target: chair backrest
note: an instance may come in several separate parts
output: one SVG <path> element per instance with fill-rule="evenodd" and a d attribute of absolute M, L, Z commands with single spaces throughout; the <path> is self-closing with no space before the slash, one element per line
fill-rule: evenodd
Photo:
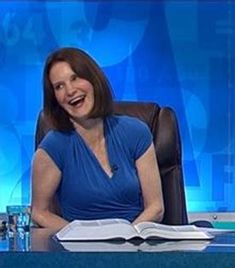
<path fill-rule="evenodd" d="M 187 224 L 188 222 L 186 206 L 184 185 L 182 168 L 181 147 L 181 141 L 176 117 L 174 111 L 168 107 L 160 107 L 154 103 L 118 101 L 120 102 L 115 102 L 114 110 L 116 114 L 123 114 L 136 117 L 147 123 L 152 133 L 158 161 L 160 171 L 164 201 L 165 211 L 164 217 L 162 223 L 173 225 Z M 35 150 L 38 145 L 47 132 L 52 128 L 41 111 L 37 121 L 35 141 Z"/>

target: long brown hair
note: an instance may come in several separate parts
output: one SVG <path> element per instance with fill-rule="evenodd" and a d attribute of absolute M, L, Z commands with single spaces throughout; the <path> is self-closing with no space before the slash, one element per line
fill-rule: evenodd
<path fill-rule="evenodd" d="M 60 130 L 70 130 L 74 128 L 69 118 L 69 114 L 59 105 L 57 101 L 54 93 L 54 89 L 49 78 L 49 74 L 52 67 L 55 63 L 60 62 L 67 62 L 70 66 L 73 71 L 80 77 L 89 81 L 92 85 L 94 89 L 94 106 L 90 113 L 88 117 L 91 118 L 96 118 L 100 117 L 103 118 L 108 115 L 112 114 L 113 110 L 113 103 L 112 92 L 110 84 L 108 80 L 103 72 L 96 62 L 86 53 L 80 49 L 67 47 L 58 50 L 49 55 L 46 61 L 44 69 L 43 78 L 43 82 L 44 98 L 43 103 L 44 113 L 48 118 L 51 122 L 54 128 Z"/>

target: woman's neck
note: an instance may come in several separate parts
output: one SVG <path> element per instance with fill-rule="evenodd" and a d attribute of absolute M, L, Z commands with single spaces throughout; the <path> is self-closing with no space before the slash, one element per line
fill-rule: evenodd
<path fill-rule="evenodd" d="M 96 144 L 104 139 L 103 120 L 104 119 L 98 118 L 94 118 L 96 119 L 91 119 L 87 120 L 82 123 L 81 123 L 74 121 L 73 122 L 74 127 L 76 131 L 77 132 L 78 132 L 87 143 L 92 146 Z"/>

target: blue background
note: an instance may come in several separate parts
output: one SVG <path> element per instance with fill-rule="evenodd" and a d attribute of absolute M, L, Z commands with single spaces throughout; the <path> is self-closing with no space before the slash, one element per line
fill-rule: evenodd
<path fill-rule="evenodd" d="M 50 52 L 59 47 L 66 46 L 75 46 L 86 50 L 102 67 L 110 80 L 113 87 L 114 95 L 117 100 L 130 100 L 151 101 L 173 107 L 179 120 L 183 146 L 183 161 L 188 211 L 235 211 L 234 153 L 234 114 L 234 91 L 235 5 L 234 1 L 137 1 L 22 1 L 0 2 L 0 212 L 5 211 L 6 204 L 30 202 L 30 165 L 34 148 L 34 137 L 36 118 L 42 106 L 42 70 L 45 59 Z"/>

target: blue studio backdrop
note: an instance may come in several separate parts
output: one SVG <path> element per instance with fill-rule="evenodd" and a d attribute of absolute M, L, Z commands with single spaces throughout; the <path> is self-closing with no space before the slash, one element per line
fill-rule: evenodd
<path fill-rule="evenodd" d="M 156 102 L 162 106 L 167 105 L 174 109 L 179 121 L 183 147 L 183 163 L 186 188 L 187 206 L 189 211 L 218 211 L 227 212 L 235 210 L 234 144 L 235 140 L 234 131 L 235 124 L 234 95 L 235 1 L 199 1 L 194 0 L 184 1 L 149 1 L 145 0 L 113 1 L 18 1 L 0 1 L 0 212 L 4 212 L 6 204 L 30 202 L 30 165 L 34 149 L 34 137 L 37 115 L 42 106 L 42 69 L 48 53 L 62 46 L 73 46 L 82 48 L 95 58 L 105 71 L 112 84 L 115 99 L 120 100 L 147 101 Z"/>

